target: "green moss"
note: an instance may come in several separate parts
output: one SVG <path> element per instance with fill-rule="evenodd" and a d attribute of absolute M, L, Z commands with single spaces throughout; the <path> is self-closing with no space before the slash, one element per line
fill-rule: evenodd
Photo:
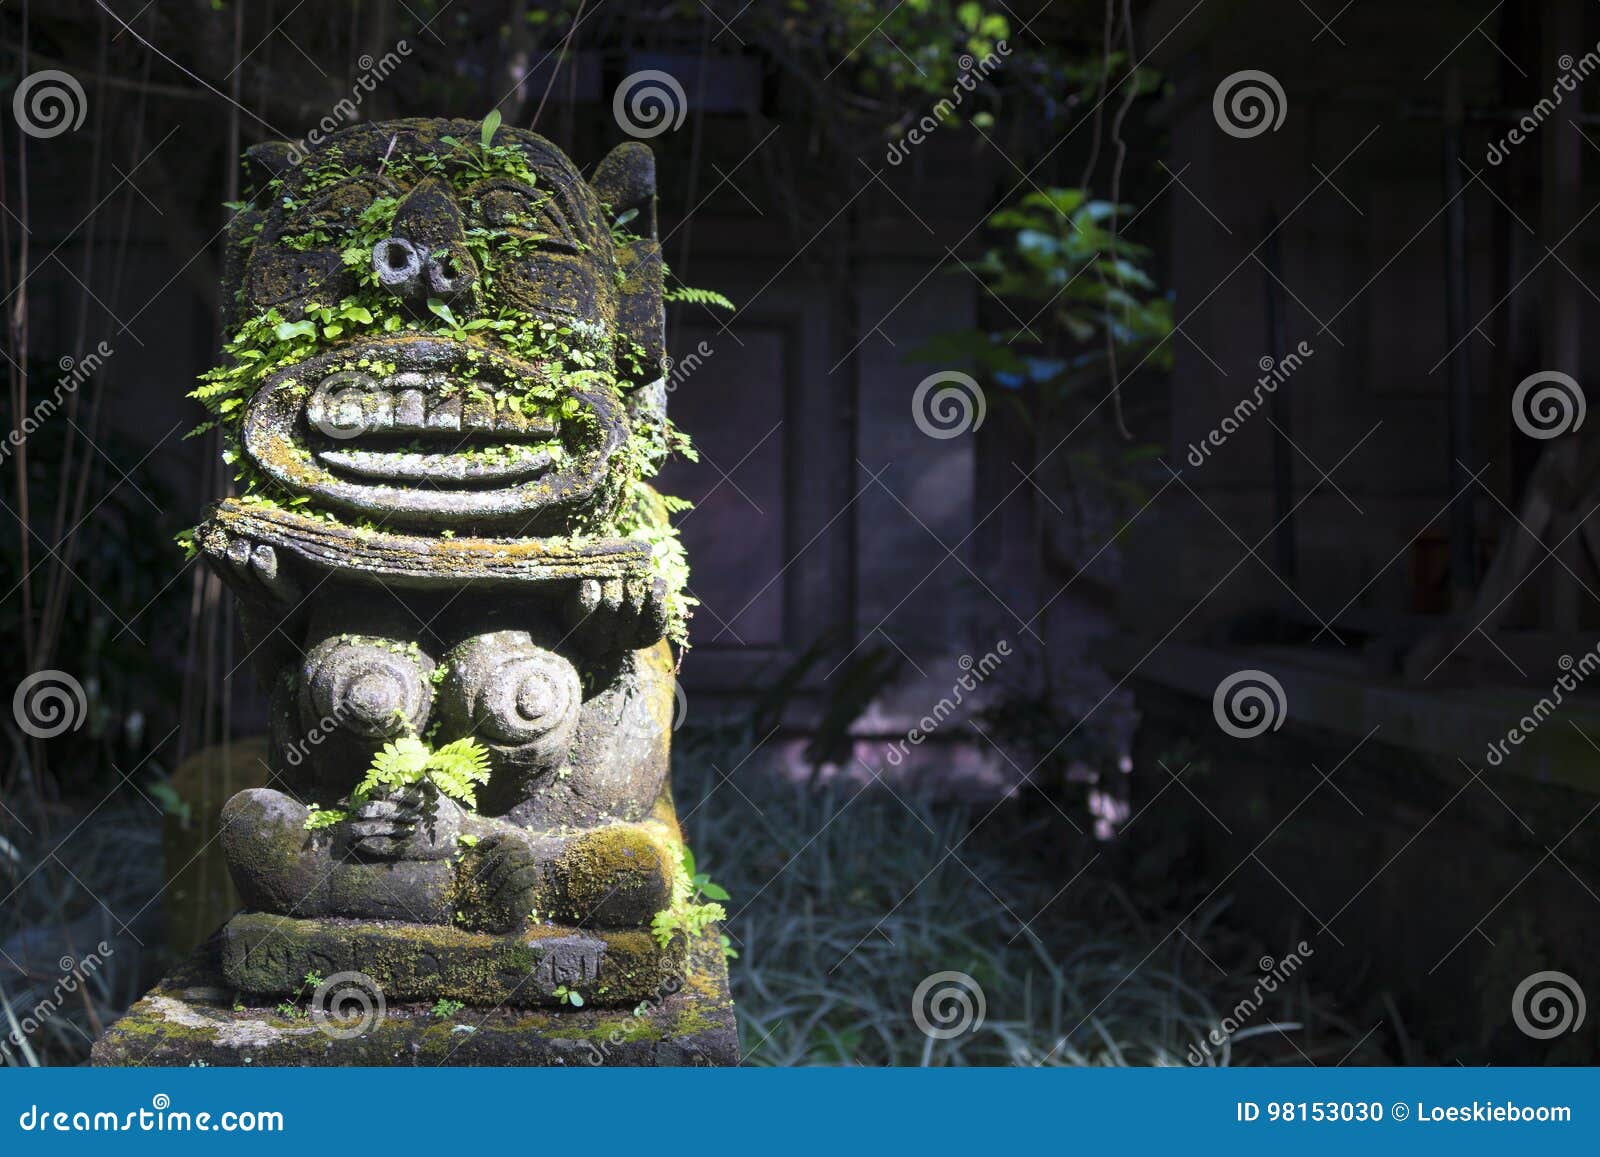
<path fill-rule="evenodd" d="M 387 1014 L 360 1037 L 334 1040 L 303 1021 L 291 1023 L 273 1015 L 262 1000 L 236 998 L 208 949 L 191 958 L 110 1029 L 95 1048 L 95 1063 L 103 1065 L 403 1065 L 650 1064 L 677 1056 L 673 1050 L 657 1055 L 655 1045 L 682 1042 L 699 1058 L 733 1062 L 731 1005 L 713 934 L 709 933 L 693 947 L 697 977 L 686 985 L 656 972 L 646 977 L 640 997 L 600 1007 L 514 1008 L 501 999 L 458 1010 L 454 1024 L 434 1015 L 437 997 L 416 1000 L 388 989 Z M 459 947 L 461 933 L 407 928 L 418 948 L 437 952 L 452 941 Z M 308 932 L 320 923 L 326 931 L 358 936 L 382 926 L 349 921 L 290 921 Z"/>
<path fill-rule="evenodd" d="M 150 1044 L 167 1043 L 179 1046 L 208 1045 L 214 1043 L 218 1036 L 218 1027 L 186 1025 L 166 1017 L 146 1000 L 133 1006 L 126 1015 L 116 1022 L 118 1033 L 134 1041 Z"/>
<path fill-rule="evenodd" d="M 223 950 L 223 968 L 229 982 L 243 991 L 267 997 L 293 991 L 306 960 L 323 961 L 334 971 L 358 968 L 395 1001 L 435 1001 L 444 998 L 480 1008 L 558 1002 L 556 978 L 547 963 L 550 951 L 571 951 L 572 927 L 537 925 L 516 935 L 492 935 L 443 926 L 407 925 L 402 928 L 371 922 L 289 918 L 247 912 L 229 923 Z M 606 981 L 576 985 L 585 997 L 612 1004 L 640 1000 L 683 973 L 685 946 L 677 943 L 664 950 L 642 931 L 603 930 L 582 934 L 594 941 Z"/>

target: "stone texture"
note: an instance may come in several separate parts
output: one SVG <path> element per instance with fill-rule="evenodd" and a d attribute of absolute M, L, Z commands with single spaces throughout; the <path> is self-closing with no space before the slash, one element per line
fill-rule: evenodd
<path fill-rule="evenodd" d="M 598 1038 L 643 1064 L 655 1057 L 731 1058 L 731 1024 L 722 956 L 690 966 L 683 938 L 658 946 L 652 920 L 690 902 L 684 850 L 668 782 L 676 671 L 668 639 L 684 639 L 686 575 L 664 500 L 648 483 L 673 441 L 666 413 L 663 292 L 652 153 L 635 142 L 613 149 L 589 180 L 547 139 L 489 121 L 405 120 L 348 127 L 299 157 L 272 143 L 249 150 L 263 183 L 230 228 L 224 290 L 231 340 L 199 391 L 220 428 L 238 488 L 193 531 L 194 548 L 235 594 L 250 657 L 271 699 L 267 778 L 223 804 L 218 839 L 247 912 L 230 921 L 205 959 L 155 992 L 101 1044 L 102 1060 L 140 1060 L 133 1045 L 154 1036 L 172 1062 L 382 1063 L 472 1051 L 486 1063 L 568 1063 Z M 313 1017 L 337 1008 L 335 978 L 397 1002 L 448 1000 L 481 1010 L 550 1006 L 466 1033 L 403 1012 L 359 1039 L 313 1030 L 233 999 L 309 1001 Z M 632 1018 L 625 1010 L 696 980 L 712 979 Z"/>
<path fill-rule="evenodd" d="M 435 1017 L 429 1004 L 390 1002 L 366 1032 L 349 1037 L 330 1035 L 305 1018 L 287 1019 L 272 1006 L 254 1003 L 239 1007 L 220 970 L 220 940 L 208 942 L 108 1029 L 93 1048 L 91 1063 L 96 1066 L 368 1066 L 385 1065 L 518 1066 L 725 1066 L 739 1063 L 737 1035 L 726 967 L 714 928 L 693 945 L 687 977 L 629 1009 L 565 1008 L 559 1010 L 463 1009 L 448 1017 Z"/>
<path fill-rule="evenodd" d="M 645 482 L 666 449 L 662 275 L 656 232 L 654 160 L 647 147 L 625 143 L 598 165 L 592 184 L 549 140 L 507 125 L 419 119 L 349 127 L 297 157 L 269 144 L 249 153 L 266 182 L 236 224 L 224 295 L 239 333 L 264 325 L 277 336 L 265 347 L 228 346 L 240 391 L 215 411 L 240 474 L 241 496 L 218 504 L 195 532 L 195 547 L 235 593 L 253 661 L 272 698 L 271 785 L 240 793 L 225 808 L 222 842 L 242 897 L 255 910 L 514 932 L 542 907 L 579 926 L 645 926 L 672 897 L 682 847 L 665 789 L 673 696 L 667 581 L 656 572 L 651 533 L 667 532 L 665 506 Z M 421 751 L 470 742 L 486 761 L 476 798 L 422 775 L 358 787 L 387 742 Z"/>
<path fill-rule="evenodd" d="M 476 1007 L 562 1005 L 557 987 L 576 990 L 588 1005 L 632 1008 L 684 972 L 687 945 L 678 936 L 663 949 L 649 932 L 636 930 L 579 930 L 540 924 L 514 935 L 495 935 L 448 928 L 423 928 L 407 923 L 293 918 L 250 912 L 234 918 L 223 930 L 220 952 L 222 974 L 231 987 L 256 995 L 289 995 L 300 988 L 308 971 L 325 976 L 360 971 L 392 1002 L 454 999 Z"/>

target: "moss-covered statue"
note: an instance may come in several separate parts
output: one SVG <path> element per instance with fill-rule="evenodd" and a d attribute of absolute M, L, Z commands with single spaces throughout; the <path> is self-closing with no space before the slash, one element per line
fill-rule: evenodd
<path fill-rule="evenodd" d="M 686 570 L 664 499 L 646 482 L 680 442 L 665 414 L 662 256 L 657 239 L 653 154 L 638 142 L 616 147 L 586 181 L 562 152 L 534 133 L 501 127 L 494 115 L 483 123 L 417 120 L 350 127 L 305 156 L 269 143 L 249 151 L 262 191 L 237 216 L 231 241 L 229 345 L 197 392 L 219 423 L 240 485 L 194 532 L 193 545 L 236 593 L 252 661 L 272 694 L 273 786 L 238 793 L 224 808 L 223 848 L 249 910 L 228 924 L 222 951 L 227 982 L 248 993 L 294 992 L 307 972 L 361 971 L 395 1000 L 447 998 L 474 1004 L 632 1006 L 682 977 L 716 910 L 692 903 L 668 783 L 668 744 L 676 695 L 670 642 L 684 642 Z"/>

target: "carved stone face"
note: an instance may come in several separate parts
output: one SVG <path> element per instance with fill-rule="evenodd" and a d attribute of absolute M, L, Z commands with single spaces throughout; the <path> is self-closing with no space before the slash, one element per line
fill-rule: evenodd
<path fill-rule="evenodd" d="M 307 355 L 268 374 L 245 406 L 241 448 L 276 484 L 333 513 L 390 528 L 547 536 L 594 529 L 611 515 L 636 464 L 627 452 L 630 433 L 665 416 L 642 399 L 662 367 L 661 262 L 654 236 L 654 161 L 642 145 L 621 145 L 586 180 L 558 149 L 534 133 L 501 127 L 486 150 L 472 122 L 404 121 L 346 129 L 290 166 L 286 149 L 260 145 L 251 157 L 276 179 L 257 235 L 236 258 L 229 276 L 238 320 L 275 310 L 290 325 L 307 316 L 315 341 Z M 625 213 L 637 235 L 614 241 L 612 223 Z"/>

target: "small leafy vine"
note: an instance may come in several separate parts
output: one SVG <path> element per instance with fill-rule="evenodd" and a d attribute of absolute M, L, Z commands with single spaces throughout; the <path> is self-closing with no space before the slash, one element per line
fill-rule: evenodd
<path fill-rule="evenodd" d="M 721 902 L 729 900 L 729 893 L 704 873 L 698 872 L 692 850 L 684 844 L 678 869 L 674 876 L 671 901 L 668 907 L 656 913 L 652 919 L 651 931 L 660 946 L 665 948 L 679 932 L 691 939 L 699 935 L 709 926 L 726 918 L 726 910 Z M 738 955 L 726 934 L 721 934 L 720 943 L 725 956 L 732 959 Z"/>

